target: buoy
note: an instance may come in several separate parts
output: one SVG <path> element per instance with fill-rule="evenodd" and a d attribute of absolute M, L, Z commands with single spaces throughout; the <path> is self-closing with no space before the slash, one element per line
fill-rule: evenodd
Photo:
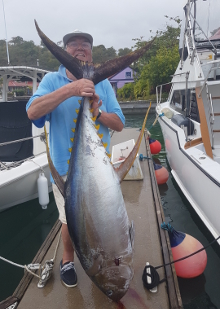
<path fill-rule="evenodd" d="M 182 232 L 176 230 L 169 224 L 161 223 L 161 228 L 168 230 L 173 258 L 174 261 L 189 255 L 203 248 L 202 244 L 198 240 L 191 236 Z M 198 276 L 202 274 L 206 268 L 207 262 L 207 255 L 205 249 L 200 252 L 195 254 L 190 257 L 178 262 L 174 263 L 175 268 L 177 276 L 183 278 L 193 278 Z"/>
<path fill-rule="evenodd" d="M 158 154 L 161 150 L 161 143 L 157 140 L 155 140 L 149 137 L 149 142 L 151 153 L 152 154 Z"/>
<path fill-rule="evenodd" d="M 37 181 L 38 191 L 39 203 L 42 207 L 42 209 L 47 209 L 47 205 L 49 202 L 48 184 L 48 181 L 43 172 L 41 172 Z"/>
<path fill-rule="evenodd" d="M 164 167 L 161 165 L 157 164 L 153 162 L 154 166 L 155 173 L 157 184 L 160 185 L 166 183 L 169 177 L 169 174 L 165 167 Z"/>

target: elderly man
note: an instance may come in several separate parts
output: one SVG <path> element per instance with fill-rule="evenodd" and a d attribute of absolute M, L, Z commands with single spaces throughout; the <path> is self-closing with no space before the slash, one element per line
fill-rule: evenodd
<path fill-rule="evenodd" d="M 104 80 L 95 86 L 92 81 L 85 79 L 77 80 L 62 64 L 57 72 L 48 73 L 41 82 L 37 91 L 31 98 L 27 104 L 27 112 L 28 116 L 37 127 L 43 127 L 46 121 L 50 121 L 50 132 L 49 136 L 50 148 L 50 154 L 55 167 L 58 172 L 65 180 L 68 169 L 67 162 L 71 156 L 69 150 L 72 146 L 71 140 L 74 136 L 72 129 L 75 125 L 72 119 L 77 118 L 76 110 L 79 108 L 79 100 L 83 97 L 91 97 L 93 100 L 92 106 L 93 114 L 100 126 L 99 133 L 103 134 L 103 142 L 108 144 L 107 151 L 110 143 L 110 137 L 108 128 L 118 131 L 122 131 L 125 120 L 112 88 L 108 80 Z M 62 259 L 60 263 L 60 274 L 62 282 L 68 287 L 73 287 L 77 285 L 77 277 L 74 265 L 74 251 L 68 231 L 65 214 L 64 202 L 63 198 L 51 177 L 54 194 L 59 213 L 59 218 L 62 223 L 62 237 L 64 248 Z M 90 34 L 76 30 L 64 36 L 63 41 L 67 52 L 74 57 L 82 61 L 92 62 L 92 53 L 93 39 Z"/>

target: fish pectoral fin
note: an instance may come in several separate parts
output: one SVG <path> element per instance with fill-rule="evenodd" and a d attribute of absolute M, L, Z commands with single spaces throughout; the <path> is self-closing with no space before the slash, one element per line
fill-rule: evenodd
<path fill-rule="evenodd" d="M 134 238 L 135 234 L 134 223 L 132 220 L 131 225 L 129 228 L 129 232 L 131 244 L 132 248 L 134 248 Z"/>
<path fill-rule="evenodd" d="M 151 105 L 151 101 L 150 104 L 146 114 L 145 118 L 143 122 L 142 128 L 140 132 L 139 136 L 136 143 L 134 147 L 126 159 L 121 164 L 118 168 L 115 169 L 115 171 L 119 178 L 120 183 L 121 182 L 129 171 L 133 164 L 136 158 L 138 151 L 140 147 L 146 124 L 147 119 L 150 109 Z"/>
<path fill-rule="evenodd" d="M 98 258 L 94 259 L 93 262 L 92 266 L 88 269 L 87 268 L 86 272 L 89 277 L 92 277 L 96 275 L 102 268 L 103 263 L 103 259 L 101 255 L 99 255 Z"/>

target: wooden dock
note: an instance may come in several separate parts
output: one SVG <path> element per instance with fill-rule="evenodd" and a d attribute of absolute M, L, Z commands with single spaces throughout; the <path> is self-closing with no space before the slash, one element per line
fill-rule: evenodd
<path fill-rule="evenodd" d="M 62 242 L 59 243 L 52 275 L 44 288 L 40 289 L 37 287 L 38 279 L 26 272 L 19 285 L 11 297 L 0 303 L 0 309 L 13 309 L 17 308 L 22 309 L 46 309 L 51 308 L 58 309 L 62 308 L 97 309 L 145 309 L 179 309 L 183 308 L 176 275 L 175 270 L 173 265 L 160 268 L 158 271 L 160 279 L 166 278 L 165 282 L 159 284 L 157 293 L 153 293 L 144 288 L 142 280 L 142 274 L 147 261 L 154 267 L 172 261 L 172 257 L 169 239 L 167 232 L 161 229 L 160 225 L 164 220 L 164 216 L 160 200 L 160 196 L 155 177 L 153 164 L 151 158 L 140 162 L 144 178 L 143 180 L 123 181 L 121 185 L 129 219 L 134 221 L 135 233 L 134 262 L 134 276 L 128 291 L 119 303 L 115 303 L 106 297 L 93 283 L 87 276 L 80 264 L 77 258 L 75 258 L 75 265 L 78 277 L 78 285 L 74 288 L 67 288 L 61 283 L 59 273 L 59 265 L 62 255 Z M 43 264 L 45 260 L 49 260 L 53 258 L 60 234 L 60 224 L 58 220 L 37 254 L 33 262 Z M 120 133 L 114 133 L 111 140 L 111 144 L 114 145 L 133 138 L 136 140 L 139 134 L 139 130 L 135 129 L 125 129 Z M 151 157 L 148 141 L 144 137 L 139 152 L 145 156 Z"/>

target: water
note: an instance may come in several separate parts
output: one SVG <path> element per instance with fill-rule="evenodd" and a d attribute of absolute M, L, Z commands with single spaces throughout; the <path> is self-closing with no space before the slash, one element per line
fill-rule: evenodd
<path fill-rule="evenodd" d="M 59 216 L 57 211 L 52 192 L 50 195 L 50 202 L 46 210 L 43 210 L 39 204 L 37 199 L 16 206 L 6 211 L 0 213 L 0 256 L 19 264 L 23 265 L 31 263 L 37 252 Z M 1 301 L 12 295 L 24 274 L 24 269 L 12 265 L 0 260 L 0 301 Z"/>
<path fill-rule="evenodd" d="M 202 275 L 193 279 L 186 279 L 178 278 L 181 295 L 184 307 L 184 309 L 220 309 L 220 291 L 219 287 L 220 277 L 220 246 L 216 244 L 206 249 L 208 260 L 206 268 Z M 159 186 L 162 204 L 166 220 L 166 222 L 170 222 L 175 229 L 191 235 L 197 239 L 205 246 L 209 244 L 213 240 L 212 236 L 184 196 L 170 173 L 169 178 L 166 184 Z M 157 122 L 155 126 L 151 128 L 151 126 L 155 119 L 155 114 L 150 114 L 146 126 L 150 131 L 151 137 L 160 141 L 162 148 L 161 152 L 157 155 L 152 156 L 154 159 L 159 160 L 161 165 L 162 165 L 170 172 L 170 168 L 166 159 L 166 155 L 163 138 L 159 123 Z M 141 127 L 145 115 L 135 116 L 126 115 L 126 126 L 131 127 Z"/>
<path fill-rule="evenodd" d="M 58 217 L 56 206 L 52 194 L 50 194 L 50 203 L 47 210 L 42 210 L 37 199 L 14 207 L 7 211 L 0 213 L 0 255 L 22 265 L 31 263 L 39 248 L 48 234 Z M 208 258 L 208 262 L 204 274 L 194 279 L 178 279 L 183 303 L 185 309 L 213 309 L 220 308 L 220 296 L 218 283 L 220 282 L 220 246 L 214 245 L 206 250 Z M 177 186 L 171 174 L 166 184 L 159 187 L 163 208 L 165 213 L 166 221 L 171 221 L 172 226 L 176 229 L 191 235 L 197 239 L 205 246 L 213 240 L 213 238 Z M 15 267 L 0 260 L 0 301 L 5 299 L 13 293 L 24 273 L 23 269 Z M 162 146 L 162 150 L 159 154 L 154 156 L 154 159 L 159 160 L 162 165 L 170 172 L 170 168 L 167 164 L 163 138 L 158 122 L 154 127 L 150 128 L 155 119 L 155 114 L 150 114 L 147 123 L 147 128 L 151 130 L 152 138 L 159 140 Z M 145 115 L 135 116 L 126 115 L 126 127 L 133 127 L 140 128 Z"/>

